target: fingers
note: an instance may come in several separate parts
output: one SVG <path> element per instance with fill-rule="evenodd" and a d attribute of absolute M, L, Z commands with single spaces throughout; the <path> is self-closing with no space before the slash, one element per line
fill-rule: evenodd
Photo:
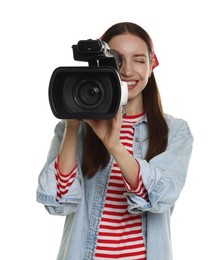
<path fill-rule="evenodd" d="M 84 119 L 86 120 L 82 120 L 89 125 L 89 126 L 93 128 L 93 127 L 95 124 L 96 120 L 90 119 Z"/>

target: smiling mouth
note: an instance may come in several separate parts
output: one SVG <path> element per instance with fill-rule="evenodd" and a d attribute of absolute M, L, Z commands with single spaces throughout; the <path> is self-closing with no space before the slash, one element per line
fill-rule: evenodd
<path fill-rule="evenodd" d="M 131 89 L 135 87 L 137 83 L 136 81 L 130 81 L 132 82 L 127 82 L 128 89 Z"/>

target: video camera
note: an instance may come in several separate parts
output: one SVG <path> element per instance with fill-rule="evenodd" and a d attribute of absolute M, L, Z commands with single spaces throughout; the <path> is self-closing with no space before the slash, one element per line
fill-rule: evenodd
<path fill-rule="evenodd" d="M 121 81 L 119 74 L 119 69 L 121 61 L 120 56 L 116 51 L 110 49 L 106 42 L 99 40 L 93 40 L 80 40 L 77 45 L 72 45 L 74 60 L 81 61 L 87 61 L 89 66 L 85 67 L 59 67 L 54 70 L 51 77 L 49 85 L 49 100 L 51 109 L 56 118 L 63 119 L 110 119 L 115 116 L 120 106 L 126 106 L 128 95 L 127 83 Z"/>

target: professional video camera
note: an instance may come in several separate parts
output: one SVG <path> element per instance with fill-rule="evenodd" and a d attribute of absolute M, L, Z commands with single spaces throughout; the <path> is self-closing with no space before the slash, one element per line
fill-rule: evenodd
<path fill-rule="evenodd" d="M 81 61 L 87 61 L 89 66 L 85 67 L 59 67 L 55 69 L 51 77 L 49 87 L 49 100 L 52 112 L 58 119 L 110 119 L 115 116 L 120 106 L 124 106 L 127 102 L 128 93 L 127 84 L 121 81 L 119 74 L 120 60 L 118 53 L 110 49 L 108 45 L 102 40 L 80 40 L 77 45 L 72 45 L 74 60 Z"/>

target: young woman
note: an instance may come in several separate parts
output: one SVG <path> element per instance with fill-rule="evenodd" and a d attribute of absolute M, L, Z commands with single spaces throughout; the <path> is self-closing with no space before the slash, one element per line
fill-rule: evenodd
<path fill-rule="evenodd" d="M 50 214 L 66 216 L 62 240 L 57 260 L 106 259 L 127 259 L 172 260 L 172 255 L 170 233 L 170 217 L 176 202 L 185 183 L 189 161 L 192 149 L 193 138 L 186 122 L 163 113 L 160 98 L 153 71 L 158 64 L 151 39 L 144 29 L 133 23 L 117 23 L 107 30 L 101 39 L 108 43 L 109 47 L 119 52 L 122 58 L 120 73 L 121 80 L 128 83 L 128 102 L 126 108 L 126 115 L 122 116 L 121 108 L 112 120 L 85 120 L 81 123 L 77 120 L 63 120 L 56 126 L 47 161 L 40 174 L 37 195 L 37 200 L 45 205 Z"/>

